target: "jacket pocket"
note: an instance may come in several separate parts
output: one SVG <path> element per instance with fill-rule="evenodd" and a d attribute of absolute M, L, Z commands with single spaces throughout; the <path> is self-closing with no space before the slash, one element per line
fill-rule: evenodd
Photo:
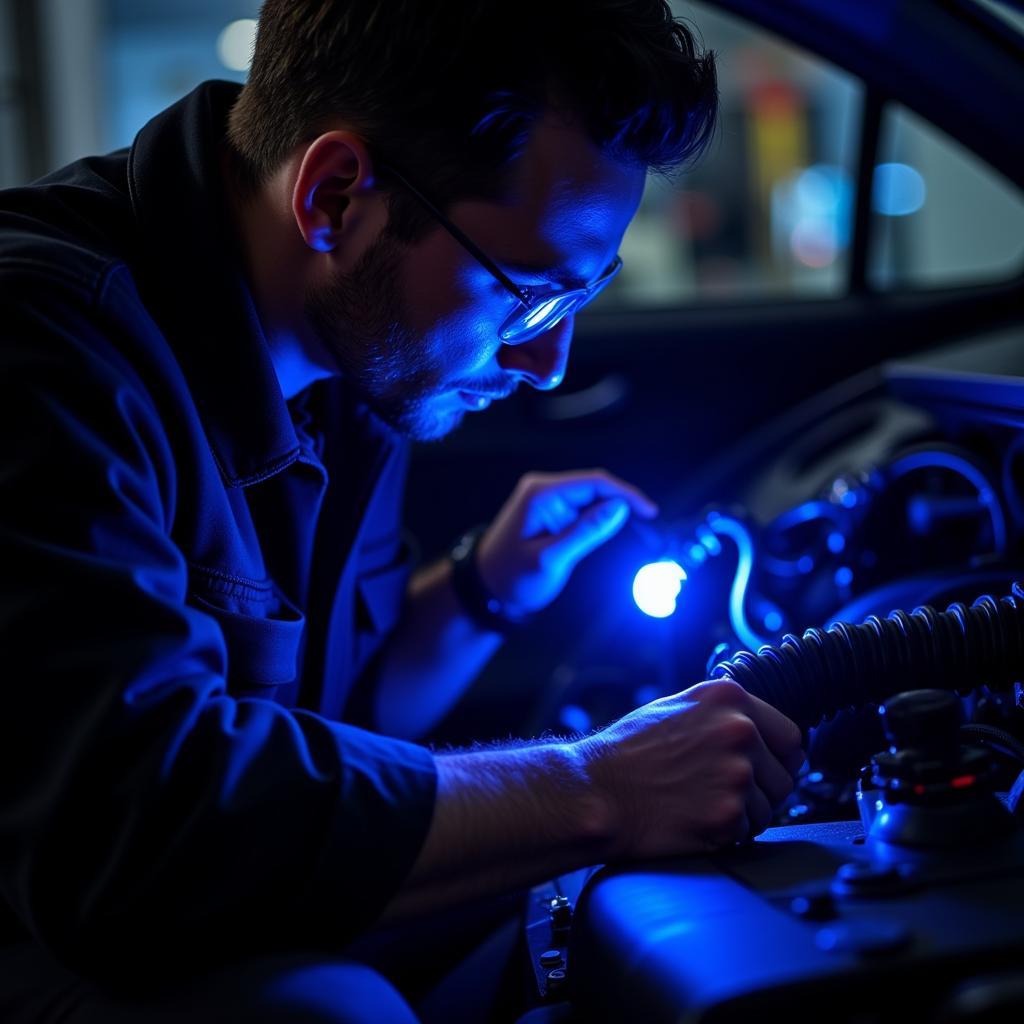
<path fill-rule="evenodd" d="M 271 693 L 262 691 L 294 680 L 297 673 L 298 656 L 305 624 L 304 616 L 271 581 L 259 583 L 239 579 L 199 567 L 191 566 L 188 602 L 217 620 L 223 634 L 228 656 L 228 690 L 235 695 L 255 690 L 268 697 Z"/>

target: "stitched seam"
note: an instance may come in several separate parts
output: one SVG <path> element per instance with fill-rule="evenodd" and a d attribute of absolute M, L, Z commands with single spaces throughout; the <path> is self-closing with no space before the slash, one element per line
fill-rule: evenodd
<path fill-rule="evenodd" d="M 283 456 L 279 457 L 263 469 L 249 476 L 235 478 L 228 475 L 221 461 L 211 446 L 211 452 L 218 467 L 225 481 L 231 486 L 243 488 L 266 480 L 277 474 L 297 460 L 300 449 L 296 447 Z"/>
<path fill-rule="evenodd" d="M 189 561 L 188 565 L 190 569 L 204 577 L 208 581 L 216 581 L 221 583 L 243 588 L 251 592 L 256 597 L 265 599 L 273 594 L 272 584 L 236 575 Z"/>

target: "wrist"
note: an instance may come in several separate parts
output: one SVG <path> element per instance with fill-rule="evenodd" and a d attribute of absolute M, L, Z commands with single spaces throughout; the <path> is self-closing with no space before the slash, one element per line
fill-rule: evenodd
<path fill-rule="evenodd" d="M 449 551 L 451 570 L 451 585 L 461 608 L 470 619 L 484 630 L 504 635 L 515 634 L 533 618 L 502 599 L 489 587 L 480 570 L 480 547 L 486 528 L 481 525 L 466 532 Z"/>
<path fill-rule="evenodd" d="M 504 805 L 503 822 L 519 821 L 524 827 L 521 835 L 507 834 L 501 843 L 507 853 L 513 849 L 525 854 L 537 846 L 560 850 L 567 857 L 566 864 L 577 866 L 601 862 L 609 848 L 613 834 L 610 807 L 603 793 L 594 786 L 587 759 L 575 743 L 555 742 L 511 747 L 506 749 L 460 752 L 436 757 L 439 770 L 439 794 L 461 793 L 460 806 L 471 806 L 478 799 L 492 806 Z"/>
<path fill-rule="evenodd" d="M 601 848 L 601 862 L 617 859 L 622 816 L 614 780 L 614 771 L 609 763 L 607 745 L 596 734 L 567 744 L 575 766 L 575 773 L 582 782 L 583 792 L 579 799 L 580 827 L 593 843 Z"/>

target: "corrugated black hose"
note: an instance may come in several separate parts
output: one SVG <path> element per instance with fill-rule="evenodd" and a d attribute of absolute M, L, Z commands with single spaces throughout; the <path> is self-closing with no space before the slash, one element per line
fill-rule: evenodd
<path fill-rule="evenodd" d="M 861 624 L 834 623 L 826 630 L 810 628 L 800 637 L 786 635 L 778 645 L 762 646 L 756 654 L 744 650 L 713 668 L 714 678 L 729 677 L 785 714 L 805 730 L 845 709 L 881 702 L 898 692 L 927 688 L 947 689 L 965 694 L 982 685 L 1003 689 L 1024 678 L 1024 585 L 1014 583 L 1011 594 L 998 599 L 986 594 L 969 606 L 957 602 L 941 613 L 926 605 L 911 612 L 894 611 L 883 619 L 873 615 Z"/>

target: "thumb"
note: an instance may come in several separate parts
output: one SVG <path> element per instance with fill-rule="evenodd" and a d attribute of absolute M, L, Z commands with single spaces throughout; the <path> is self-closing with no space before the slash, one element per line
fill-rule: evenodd
<path fill-rule="evenodd" d="M 624 526 L 629 514 L 629 507 L 626 501 L 619 497 L 595 504 L 583 512 L 576 521 L 559 534 L 547 547 L 549 556 L 554 561 L 563 564 L 566 569 L 570 569 L 589 553 L 613 537 Z"/>

